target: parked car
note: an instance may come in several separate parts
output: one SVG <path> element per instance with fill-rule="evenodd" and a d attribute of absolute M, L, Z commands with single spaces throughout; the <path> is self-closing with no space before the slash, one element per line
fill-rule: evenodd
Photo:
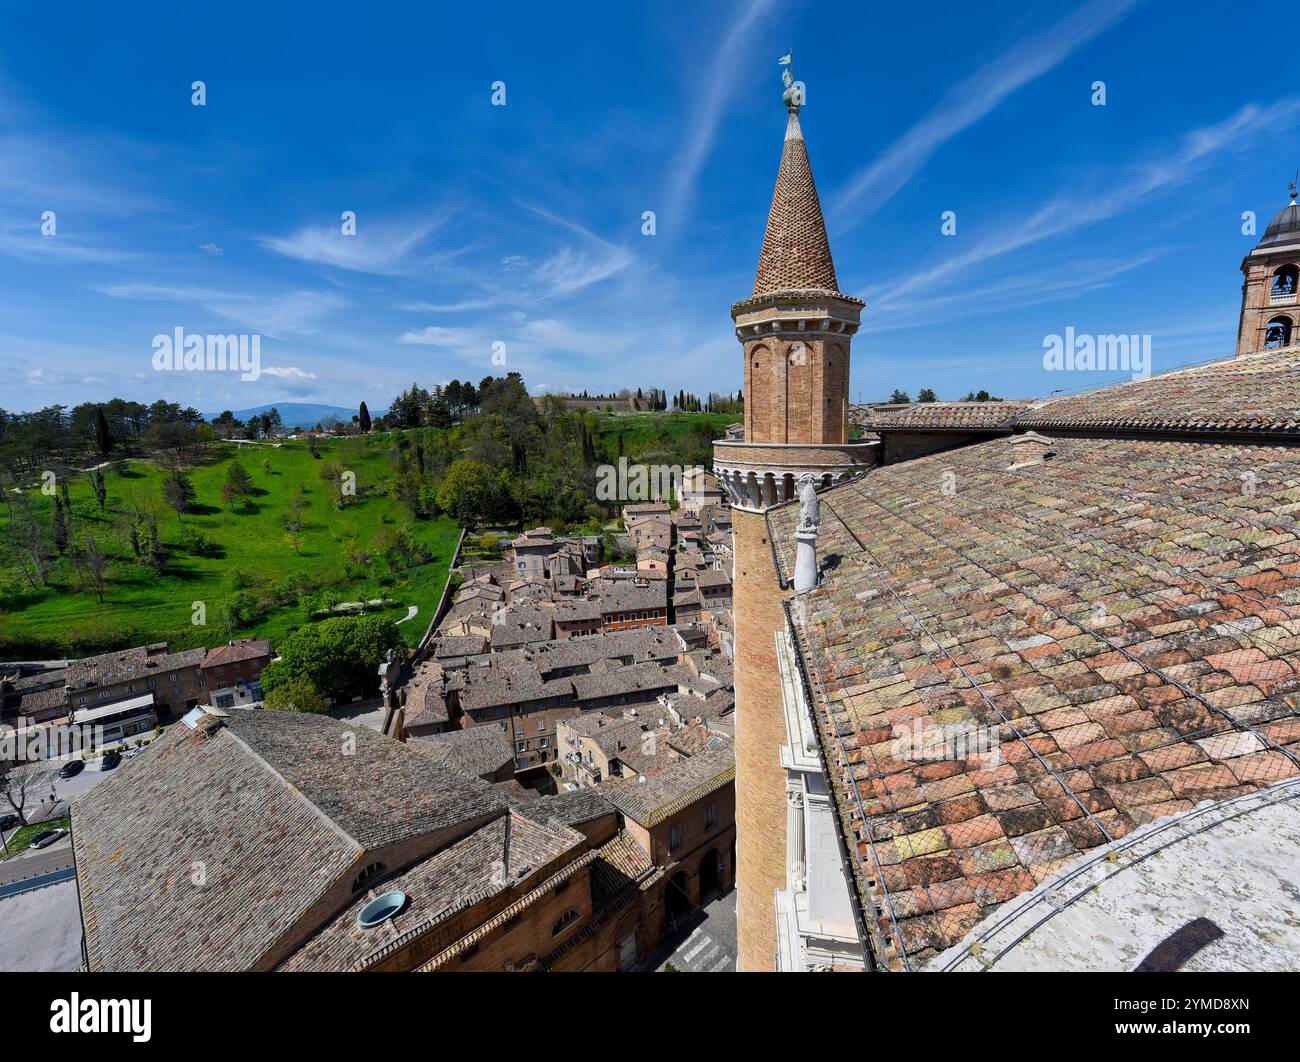
<path fill-rule="evenodd" d="M 30 847 L 36 849 L 42 849 L 53 844 L 68 834 L 68 830 L 64 829 L 56 829 L 43 832 L 37 835 L 31 842 Z"/>
<path fill-rule="evenodd" d="M 80 773 L 84 768 L 85 764 L 83 760 L 79 759 L 70 759 L 60 768 L 59 775 L 60 779 L 68 779 L 73 777 Z"/>
<path fill-rule="evenodd" d="M 18 816 L 13 814 L 0 815 L 0 831 L 6 831 L 17 827 L 20 823 Z"/>
<path fill-rule="evenodd" d="M 105 754 L 102 758 L 100 768 L 101 771 L 106 771 L 114 769 L 121 763 L 122 757 L 119 752 L 113 751 Z"/>

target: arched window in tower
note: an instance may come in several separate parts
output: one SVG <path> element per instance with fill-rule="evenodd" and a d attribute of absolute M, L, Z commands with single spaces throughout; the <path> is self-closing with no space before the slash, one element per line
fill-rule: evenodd
<path fill-rule="evenodd" d="M 1274 272 L 1270 292 L 1270 300 L 1272 304 L 1290 304 L 1296 301 L 1298 283 L 1300 283 L 1300 272 L 1295 265 L 1285 265 L 1280 267 Z"/>
<path fill-rule="evenodd" d="M 1264 344 L 1264 349 L 1274 349 L 1285 348 L 1291 346 L 1293 328 L 1291 320 L 1287 317 L 1279 316 L 1270 320 L 1266 328 Z"/>

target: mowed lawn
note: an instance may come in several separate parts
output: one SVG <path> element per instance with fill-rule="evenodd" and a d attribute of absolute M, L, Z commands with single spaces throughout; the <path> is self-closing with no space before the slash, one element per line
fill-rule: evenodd
<path fill-rule="evenodd" d="M 197 495 L 197 511 L 178 518 L 162 497 L 163 471 L 148 462 L 130 461 L 125 476 L 107 468 L 107 508 L 101 513 L 86 475 L 77 475 L 69 485 L 74 527 L 93 534 L 112 559 L 104 602 L 79 583 L 70 560 L 57 559 L 48 587 L 32 589 L 7 552 L 0 572 L 0 657 L 24 656 L 27 646 L 55 655 L 74 655 L 113 646 L 168 640 L 176 647 L 222 644 L 229 635 L 280 638 L 310 619 L 311 611 L 335 602 L 391 598 L 395 604 L 381 613 L 401 620 L 411 604 L 419 607 L 417 616 L 399 626 L 408 645 L 417 645 L 440 599 L 460 530 L 452 519 L 415 520 L 389 492 L 397 471 L 388 456 L 389 440 L 382 438 L 319 441 L 315 458 L 304 441 L 220 447 L 203 463 L 186 468 Z M 161 575 L 132 558 L 125 513 L 154 510 L 169 556 Z M 376 547 L 379 539 L 403 529 L 432 552 L 431 562 L 394 572 Z M 291 599 L 232 631 L 223 626 L 224 604 L 239 591 L 261 600 L 292 587 Z M 256 489 L 247 513 L 221 501 L 221 490 L 231 460 L 243 463 Z M 356 495 L 342 511 L 335 507 L 332 486 L 321 477 L 321 467 L 333 462 L 356 474 Z M 186 548 L 189 529 L 198 530 L 217 547 L 218 556 L 202 556 Z M 283 521 L 296 494 L 304 499 L 302 530 L 287 534 Z M 28 494 L 40 519 L 49 528 L 55 501 L 34 490 Z M 203 602 L 207 625 L 192 624 L 196 602 Z M 0 509 L 0 526 L 8 516 Z"/>
<path fill-rule="evenodd" d="M 598 414 L 598 431 L 603 436 L 624 435 L 624 453 L 634 453 L 657 444 L 661 432 L 670 442 L 677 444 L 704 424 L 708 424 L 720 432 L 730 424 L 743 421 L 743 414 L 659 412 L 655 413 Z"/>

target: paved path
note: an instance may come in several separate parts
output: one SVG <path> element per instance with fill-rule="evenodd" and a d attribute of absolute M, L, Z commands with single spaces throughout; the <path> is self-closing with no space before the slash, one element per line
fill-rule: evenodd
<path fill-rule="evenodd" d="M 664 971 L 670 962 L 676 971 L 704 973 L 735 972 L 737 952 L 736 933 L 736 894 L 733 890 L 711 902 L 679 925 L 676 932 L 667 936 L 658 952 L 643 963 L 639 969 Z"/>

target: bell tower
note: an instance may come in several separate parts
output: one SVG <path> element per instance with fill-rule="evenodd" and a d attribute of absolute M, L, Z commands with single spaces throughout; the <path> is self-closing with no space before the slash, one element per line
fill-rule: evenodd
<path fill-rule="evenodd" d="M 782 749 L 788 741 L 775 641 L 786 625 L 783 604 L 793 591 L 780 585 L 765 513 L 770 507 L 795 498 L 799 480 L 807 474 L 823 488 L 852 477 L 874 462 L 874 444 L 848 441 L 849 349 L 865 303 L 840 291 L 799 117 L 804 95 L 786 72 L 787 122 L 778 173 L 752 295 L 731 307 L 736 335 L 744 350 L 744 440 L 714 442 L 714 469 L 732 501 L 734 542 L 733 605 L 735 624 L 738 970 L 775 970 L 777 922 L 774 893 L 786 887 L 787 799 Z"/>
<path fill-rule="evenodd" d="M 1297 184 L 1291 182 L 1289 205 L 1273 218 L 1259 244 L 1243 261 L 1241 268 L 1244 277 L 1242 304 L 1236 353 L 1240 356 L 1261 350 L 1289 348 L 1300 344 L 1300 297 L 1297 290 L 1300 286 L 1300 208 L 1297 204 Z"/>

